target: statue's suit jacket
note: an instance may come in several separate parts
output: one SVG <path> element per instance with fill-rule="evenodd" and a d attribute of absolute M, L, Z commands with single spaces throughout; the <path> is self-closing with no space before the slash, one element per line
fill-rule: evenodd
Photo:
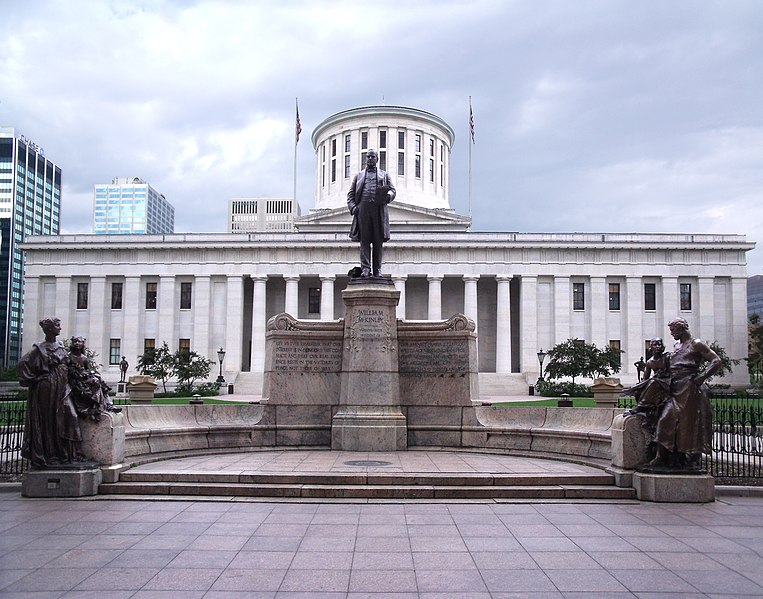
<path fill-rule="evenodd" d="M 383 208 L 383 241 L 387 242 L 390 238 L 390 230 L 388 209 L 387 204 L 396 198 L 396 190 L 388 173 L 380 169 L 377 169 L 377 175 L 376 200 Z M 350 238 L 354 241 L 360 241 L 359 234 L 358 214 L 355 210 L 362 197 L 367 171 L 363 170 L 354 177 L 349 189 L 347 202 L 350 213 L 354 213 L 350 231 Z"/>

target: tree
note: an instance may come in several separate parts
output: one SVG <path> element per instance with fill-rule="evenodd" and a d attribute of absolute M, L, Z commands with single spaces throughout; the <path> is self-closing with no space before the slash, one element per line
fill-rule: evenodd
<path fill-rule="evenodd" d="M 158 349 L 154 348 L 147 349 L 138 359 L 137 369 L 141 374 L 153 377 L 162 381 L 163 389 L 166 394 L 166 382 L 175 372 L 175 359 L 166 342 L 163 342 L 162 346 Z"/>
<path fill-rule="evenodd" d="M 728 356 L 724 348 L 719 345 L 717 341 L 713 341 L 708 347 L 717 354 L 721 361 L 721 366 L 713 375 L 721 378 L 725 376 L 725 374 L 732 372 L 732 367 L 737 365 L 742 361 L 739 359 L 733 359 Z M 707 361 L 700 366 L 700 370 L 706 368 Z"/>
<path fill-rule="evenodd" d="M 551 380 L 566 377 L 571 377 L 573 384 L 577 376 L 591 377 L 595 375 L 606 376 L 620 371 L 621 365 L 620 355 L 621 351 L 617 348 L 609 347 L 603 350 L 597 348 L 595 344 L 591 344 L 576 338 L 571 338 L 553 347 L 548 353 L 550 360 L 545 372 Z"/>
<path fill-rule="evenodd" d="M 174 371 L 178 381 L 178 389 L 186 390 L 190 392 L 194 389 L 194 384 L 197 380 L 209 378 L 210 368 L 214 362 L 201 356 L 194 351 L 184 350 L 178 350 L 174 355 Z"/>
<path fill-rule="evenodd" d="M 760 317 L 756 312 L 749 316 L 748 335 L 748 356 L 747 360 L 751 383 L 760 384 L 763 373 L 763 326 Z"/>

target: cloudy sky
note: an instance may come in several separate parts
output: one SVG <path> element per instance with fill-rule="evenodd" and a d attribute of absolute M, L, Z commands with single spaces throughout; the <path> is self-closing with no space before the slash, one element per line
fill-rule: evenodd
<path fill-rule="evenodd" d="M 12 126 L 39 144 L 64 172 L 62 232 L 92 232 L 93 185 L 128 176 L 144 177 L 176 206 L 176 232 L 224 231 L 230 197 L 291 196 L 293 187 L 294 102 L 298 96 L 303 132 L 298 148 L 298 198 L 304 212 L 313 206 L 314 154 L 309 135 L 323 119 L 341 110 L 371 104 L 405 105 L 429 111 L 445 119 L 457 132 L 451 168 L 451 205 L 460 214 L 467 214 L 468 99 L 471 95 L 477 134 L 472 156 L 474 231 L 743 233 L 761 246 L 748 255 L 750 275 L 763 271 L 763 2 L 736 0 L 422 0 L 397 2 L 178 0 L 0 0 L 0 125 Z"/>

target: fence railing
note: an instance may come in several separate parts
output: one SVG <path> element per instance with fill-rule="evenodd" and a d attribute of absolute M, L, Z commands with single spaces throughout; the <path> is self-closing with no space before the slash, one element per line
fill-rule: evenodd
<path fill-rule="evenodd" d="M 21 457 L 21 450 L 26 410 L 26 401 L 20 399 L 16 393 L 0 393 L 0 473 L 4 478 L 15 475 L 19 475 L 29 468 L 29 462 Z"/>

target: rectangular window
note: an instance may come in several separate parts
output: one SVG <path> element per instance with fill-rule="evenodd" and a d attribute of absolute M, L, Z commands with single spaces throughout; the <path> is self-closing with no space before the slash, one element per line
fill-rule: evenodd
<path fill-rule="evenodd" d="M 345 153 L 349 153 L 350 151 L 351 140 L 351 136 L 347 133 L 344 138 L 344 149 Z"/>
<path fill-rule="evenodd" d="M 344 178 L 349 178 L 350 176 L 351 165 L 350 162 L 350 156 L 349 154 L 344 156 Z"/>
<path fill-rule="evenodd" d="M 680 283 L 680 310 L 687 311 L 692 309 L 692 303 L 691 284 L 685 283 Z"/>
<path fill-rule="evenodd" d="M 584 283 L 573 283 L 573 310 L 585 310 L 585 288 Z"/>
<path fill-rule="evenodd" d="M 89 287 L 88 283 L 77 283 L 77 294 L 76 309 L 80 310 L 84 310 L 88 308 L 88 295 Z"/>
<path fill-rule="evenodd" d="M 144 341 L 144 353 L 148 352 L 146 351 L 151 351 L 156 349 L 156 345 L 155 340 L 154 338 L 145 338 Z"/>
<path fill-rule="evenodd" d="M 380 151 L 379 154 L 379 169 L 383 170 L 387 170 L 386 159 L 386 151 Z"/>
<path fill-rule="evenodd" d="M 614 311 L 620 310 L 620 285 L 617 283 L 609 283 L 609 310 Z"/>
<path fill-rule="evenodd" d="M 656 283 L 644 283 L 644 309 L 647 311 L 656 311 Z"/>
<path fill-rule="evenodd" d="M 336 156 L 337 151 L 337 147 L 336 138 L 331 139 L 331 155 L 332 157 Z"/>
<path fill-rule="evenodd" d="M 397 175 L 400 176 L 404 176 L 405 172 L 405 152 L 398 152 L 398 156 Z"/>
<path fill-rule="evenodd" d="M 379 133 L 379 147 L 382 148 L 386 148 L 387 146 L 387 131 L 385 130 L 380 130 Z"/>
<path fill-rule="evenodd" d="M 192 282 L 181 282 L 180 295 L 180 309 L 191 309 L 192 305 Z"/>
<path fill-rule="evenodd" d="M 190 338 L 180 338 L 178 341 L 178 349 L 181 354 L 185 354 L 186 358 L 188 358 L 190 353 L 191 348 L 190 343 Z"/>
<path fill-rule="evenodd" d="M 435 152 L 435 143 L 434 139 L 430 139 L 429 142 L 429 152 L 430 156 L 434 156 Z"/>
<path fill-rule="evenodd" d="M 405 148 L 405 131 L 399 131 L 398 134 L 398 149 L 402 149 L 401 150 Z"/>
<path fill-rule="evenodd" d="M 415 137 L 415 152 L 421 152 L 421 146 L 422 138 L 420 134 L 416 134 Z"/>
<path fill-rule="evenodd" d="M 361 131 L 361 149 L 368 149 L 368 133 L 367 131 L 363 131 L 362 133 Z"/>
<path fill-rule="evenodd" d="M 111 310 L 121 310 L 123 302 L 123 283 L 112 283 L 111 290 Z"/>
<path fill-rule="evenodd" d="M 361 155 L 361 160 L 360 165 L 361 170 L 365 169 L 366 168 L 366 164 L 367 152 L 362 152 Z"/>
<path fill-rule="evenodd" d="M 156 309 L 157 305 L 157 283 L 147 283 L 146 286 L 145 309 Z"/>
<path fill-rule="evenodd" d="M 421 178 L 421 157 L 419 154 L 415 154 L 415 178 Z"/>
<path fill-rule="evenodd" d="M 609 347 L 614 349 L 618 351 L 619 353 L 621 350 L 621 340 L 614 339 L 616 340 L 609 340 Z M 618 363 L 620 363 L 620 359 L 621 355 L 622 354 L 618 353 Z"/>
<path fill-rule="evenodd" d="M 336 159 L 332 159 L 331 162 L 331 175 L 330 179 L 333 184 L 336 180 Z"/>
<path fill-rule="evenodd" d="M 109 365 L 118 365 L 121 360 L 121 339 L 110 339 L 109 348 Z"/>
<path fill-rule="evenodd" d="M 435 172 L 434 159 L 430 159 L 429 162 L 429 181 L 433 183 L 434 183 L 434 174 Z"/>
<path fill-rule="evenodd" d="M 320 314 L 321 298 L 321 288 L 312 288 L 312 287 L 308 289 L 308 314 Z"/>

